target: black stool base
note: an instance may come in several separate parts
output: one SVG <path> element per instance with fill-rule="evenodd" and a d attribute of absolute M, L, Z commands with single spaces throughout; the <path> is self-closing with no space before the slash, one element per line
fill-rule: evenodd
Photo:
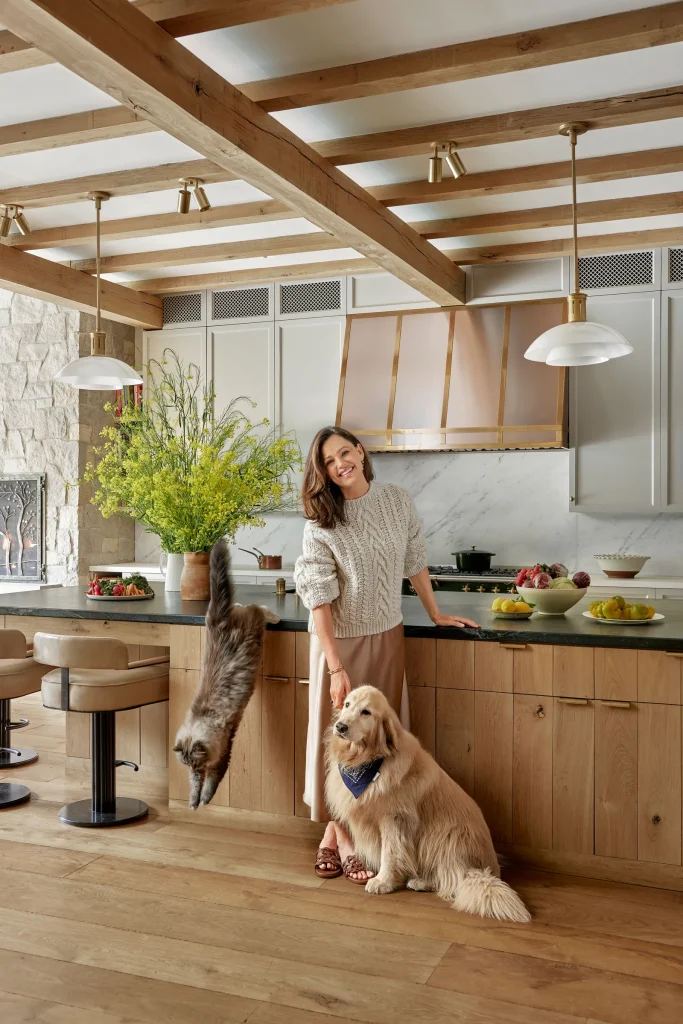
<path fill-rule="evenodd" d="M 0 809 L 3 809 L 19 805 L 29 800 L 32 792 L 25 786 L 13 783 L 0 782 Z"/>
<path fill-rule="evenodd" d="M 131 798 L 119 797 L 115 799 L 115 810 L 111 812 L 97 812 L 93 810 L 93 803 L 91 799 L 80 800 L 64 806 L 59 813 L 59 818 L 63 823 L 78 827 L 112 827 L 130 823 L 146 817 L 149 809 L 147 804 L 140 800 Z"/>
<path fill-rule="evenodd" d="M 37 761 L 39 757 L 38 752 L 31 748 L 11 748 L 10 750 L 0 751 L 0 769 L 10 769 L 31 764 Z"/>

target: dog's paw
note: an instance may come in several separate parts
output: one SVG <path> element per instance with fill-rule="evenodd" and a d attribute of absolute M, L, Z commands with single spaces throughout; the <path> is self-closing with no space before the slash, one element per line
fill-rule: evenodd
<path fill-rule="evenodd" d="M 389 882 L 384 881 L 379 877 L 373 877 L 367 881 L 365 888 L 366 892 L 373 894 L 386 894 L 395 891 L 396 887 Z"/>
<path fill-rule="evenodd" d="M 406 887 L 414 891 L 421 892 L 430 892 L 434 891 L 434 887 L 431 883 L 424 879 L 415 877 L 407 881 Z"/>

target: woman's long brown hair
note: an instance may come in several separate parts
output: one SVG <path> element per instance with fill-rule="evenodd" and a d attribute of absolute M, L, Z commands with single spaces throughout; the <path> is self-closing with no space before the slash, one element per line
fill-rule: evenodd
<path fill-rule="evenodd" d="M 325 467 L 322 452 L 323 445 L 331 436 L 338 436 L 343 438 L 355 447 L 359 446 L 363 449 L 364 459 L 363 473 L 368 484 L 374 477 L 371 461 L 365 448 L 355 435 L 341 427 L 326 426 L 319 431 L 312 442 L 305 464 L 302 492 L 302 499 L 305 518 L 314 522 L 322 528 L 332 528 L 345 522 L 345 501 L 342 491 L 330 478 Z"/>

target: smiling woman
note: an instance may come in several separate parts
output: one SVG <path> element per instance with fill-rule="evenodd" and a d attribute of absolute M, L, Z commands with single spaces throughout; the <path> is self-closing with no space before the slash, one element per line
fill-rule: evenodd
<path fill-rule="evenodd" d="M 313 820 L 329 820 L 324 797 L 324 758 L 322 738 L 331 721 L 333 707 L 340 708 L 351 689 L 370 682 L 382 691 L 405 727 L 409 728 L 401 600 L 401 579 L 409 577 L 432 621 L 439 625 L 475 626 L 470 620 L 440 615 L 428 577 L 426 549 L 419 520 L 410 495 L 399 487 L 376 483 L 369 455 L 355 436 L 341 427 L 325 427 L 316 435 L 306 461 L 302 497 L 307 522 L 303 542 L 303 552 L 295 568 L 296 589 L 311 614 L 309 713 L 304 801 L 310 806 Z M 339 823 L 329 823 L 316 862 L 316 872 L 326 878 L 344 872 L 351 881 L 364 884 L 370 875 L 355 856 L 349 836 Z"/>

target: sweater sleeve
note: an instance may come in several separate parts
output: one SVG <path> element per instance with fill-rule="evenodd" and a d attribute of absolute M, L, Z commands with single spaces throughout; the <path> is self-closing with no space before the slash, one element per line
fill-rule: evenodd
<path fill-rule="evenodd" d="M 297 592 L 308 610 L 312 610 L 322 605 L 331 604 L 340 594 L 336 563 L 329 547 L 314 536 L 311 530 L 307 527 L 304 532 L 303 541 L 303 552 L 296 562 L 294 573 L 294 580 Z"/>
<path fill-rule="evenodd" d="M 404 571 L 406 577 L 410 578 L 416 575 L 428 565 L 426 546 L 418 514 L 412 499 L 406 491 L 406 496 L 408 507 L 408 531 Z"/>

